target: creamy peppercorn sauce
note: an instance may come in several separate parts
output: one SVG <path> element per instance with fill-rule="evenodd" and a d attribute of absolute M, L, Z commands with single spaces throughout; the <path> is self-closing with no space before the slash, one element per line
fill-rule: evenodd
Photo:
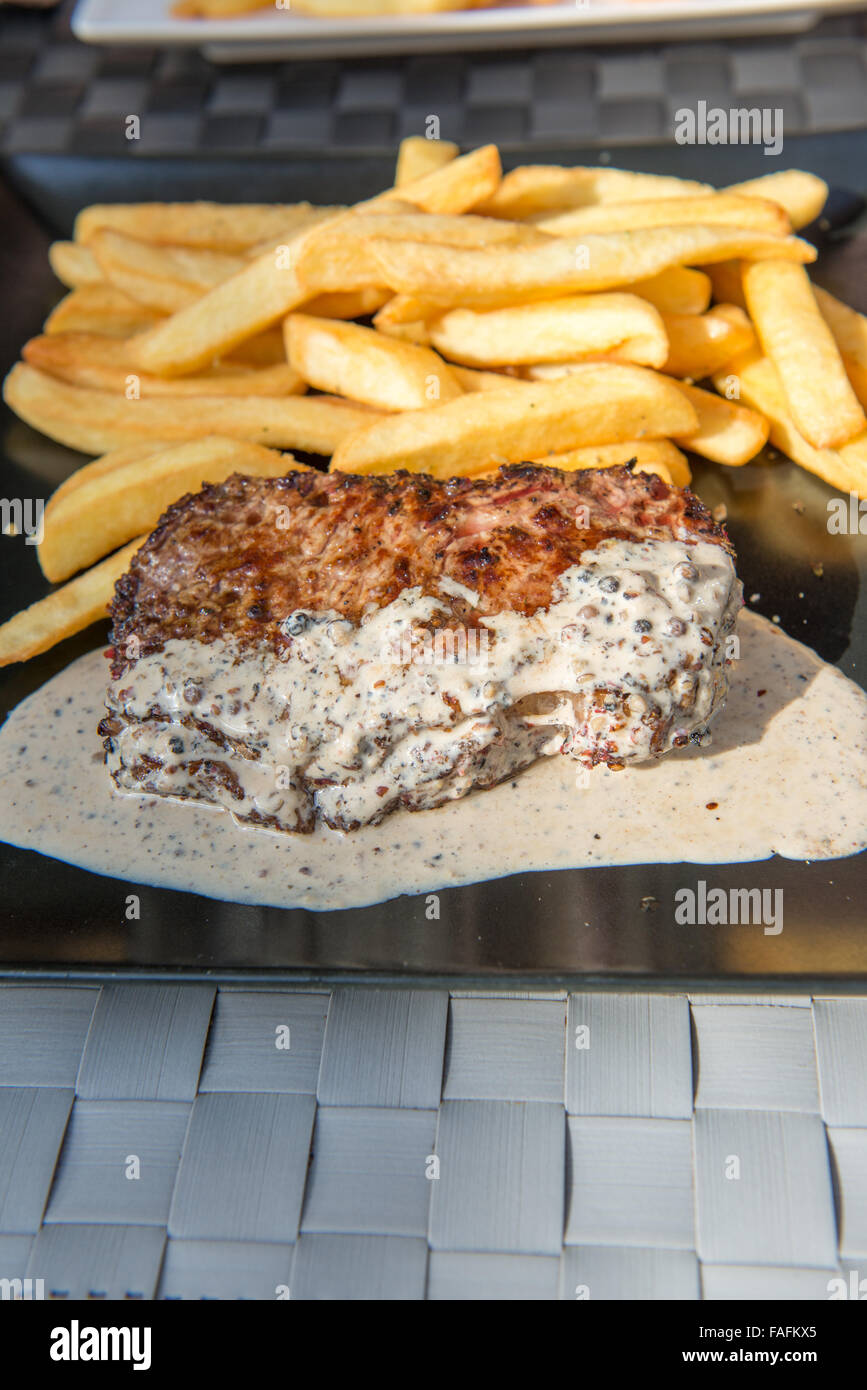
<path fill-rule="evenodd" d="M 22 703 L 0 731 L 4 794 L 0 802 L 0 838 L 94 871 L 231 901 L 322 909 L 346 908 L 522 872 L 612 864 L 666 862 L 719 863 L 758 860 L 774 854 L 798 860 L 831 859 L 859 852 L 867 842 L 867 697 L 857 685 L 758 615 L 742 610 L 737 622 L 738 655 L 731 665 L 729 698 L 713 722 L 712 741 L 675 749 L 660 759 L 588 770 L 566 757 L 541 757 L 521 775 L 425 812 L 396 811 L 381 823 L 344 833 L 319 824 L 311 835 L 241 825 L 223 810 L 204 804 L 114 791 L 94 729 L 103 711 L 107 665 L 101 650 L 83 657 Z"/>
<path fill-rule="evenodd" d="M 334 613 L 288 615 L 291 643 L 284 652 L 237 653 L 229 641 L 168 640 L 160 651 L 140 657 L 108 690 L 109 715 L 108 767 L 120 789 L 211 799 L 241 818 L 307 831 L 320 818 L 333 828 L 352 829 L 380 819 L 395 806 L 432 807 L 518 772 L 540 757 L 565 753 L 586 763 L 641 761 L 700 736 L 726 689 L 725 643 L 742 599 L 731 556 L 715 542 L 607 539 L 559 576 L 550 605 L 529 617 L 512 611 L 480 618 L 478 627 L 449 630 L 447 603 L 408 588 L 385 607 L 372 606 L 357 626 Z M 447 577 L 440 583 L 446 598 L 460 597 L 473 608 L 479 596 Z"/>

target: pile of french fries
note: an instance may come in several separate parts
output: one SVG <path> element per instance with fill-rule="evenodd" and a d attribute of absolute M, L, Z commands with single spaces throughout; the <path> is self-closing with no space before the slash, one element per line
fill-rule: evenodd
<path fill-rule="evenodd" d="M 332 469 L 361 473 L 410 469 L 443 477 L 490 474 L 504 463 L 529 461 L 565 469 L 609 466 L 630 461 L 678 486 L 691 481 L 686 450 L 727 466 L 744 465 L 768 442 L 839 489 L 867 497 L 867 319 L 812 284 L 805 269 L 817 251 L 794 233 L 821 213 L 828 187 L 813 174 L 787 170 L 716 192 L 708 184 L 607 168 L 524 166 L 504 175 L 495 145 L 462 156 L 447 142 L 412 138 L 401 145 L 393 188 L 355 207 L 162 204 L 88 206 L 77 217 L 74 240 L 53 245 L 50 264 L 69 289 L 4 383 L 4 398 L 23 420 L 69 447 L 99 456 L 68 478 L 47 504 L 39 558 L 47 580 L 65 585 L 0 628 L 0 665 L 39 653 L 102 615 L 133 548 L 178 497 L 237 472 L 273 477 L 299 466 L 287 449 L 317 456 Z"/>

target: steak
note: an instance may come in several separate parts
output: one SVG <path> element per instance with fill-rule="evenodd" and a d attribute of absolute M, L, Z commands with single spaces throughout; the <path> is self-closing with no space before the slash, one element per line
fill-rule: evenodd
<path fill-rule="evenodd" d="M 342 831 L 376 821 L 399 806 L 418 811 L 495 783 L 547 755 L 564 752 L 589 768 L 603 762 L 614 769 L 702 738 L 727 689 L 725 642 L 742 598 L 729 540 L 696 496 L 628 467 L 570 472 L 518 464 L 490 478 L 441 480 L 404 472 L 379 477 L 297 472 L 276 480 L 233 476 L 171 506 L 118 583 L 112 609 L 112 665 L 102 732 L 110 774 L 120 790 L 203 800 L 227 807 L 238 819 L 290 831 L 311 831 L 318 819 Z"/>

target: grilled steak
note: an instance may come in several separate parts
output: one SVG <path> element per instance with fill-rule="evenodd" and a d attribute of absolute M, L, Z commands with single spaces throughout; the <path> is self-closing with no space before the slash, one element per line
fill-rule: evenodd
<path fill-rule="evenodd" d="M 627 468 L 572 472 L 521 465 L 501 469 L 496 478 L 437 480 L 418 474 L 367 476 L 297 472 L 280 479 L 232 477 L 170 507 L 117 586 L 112 612 L 112 675 L 102 732 L 111 773 L 119 789 L 206 800 L 225 806 L 239 818 L 285 830 L 310 831 L 318 818 L 341 830 L 372 822 L 400 806 L 421 810 L 496 782 L 545 755 L 564 752 L 589 766 L 649 758 L 700 736 L 726 691 L 724 639 L 733 626 L 740 597 L 729 541 L 694 495 Z"/>

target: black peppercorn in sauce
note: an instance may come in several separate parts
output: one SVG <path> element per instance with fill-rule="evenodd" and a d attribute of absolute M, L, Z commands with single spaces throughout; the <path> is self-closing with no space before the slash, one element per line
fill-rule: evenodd
<path fill-rule="evenodd" d="M 727 705 L 714 723 L 712 741 L 692 742 L 658 760 L 613 770 L 600 765 L 588 771 L 565 757 L 548 757 L 494 787 L 422 812 L 397 811 L 381 824 L 341 833 L 320 824 L 312 834 L 298 835 L 241 824 L 216 806 L 113 792 L 93 730 L 103 710 L 106 662 L 101 651 L 80 659 L 17 707 L 0 732 L 4 793 L 0 801 L 0 838 L 103 874 L 116 875 L 120 865 L 129 880 L 152 883 L 230 901 L 324 909 L 350 907 L 521 872 L 608 864 L 666 862 L 720 863 L 763 859 L 774 853 L 797 860 L 832 859 L 861 851 L 867 838 L 867 697 L 855 683 L 749 610 L 737 619 L 740 658 L 733 664 Z"/>

